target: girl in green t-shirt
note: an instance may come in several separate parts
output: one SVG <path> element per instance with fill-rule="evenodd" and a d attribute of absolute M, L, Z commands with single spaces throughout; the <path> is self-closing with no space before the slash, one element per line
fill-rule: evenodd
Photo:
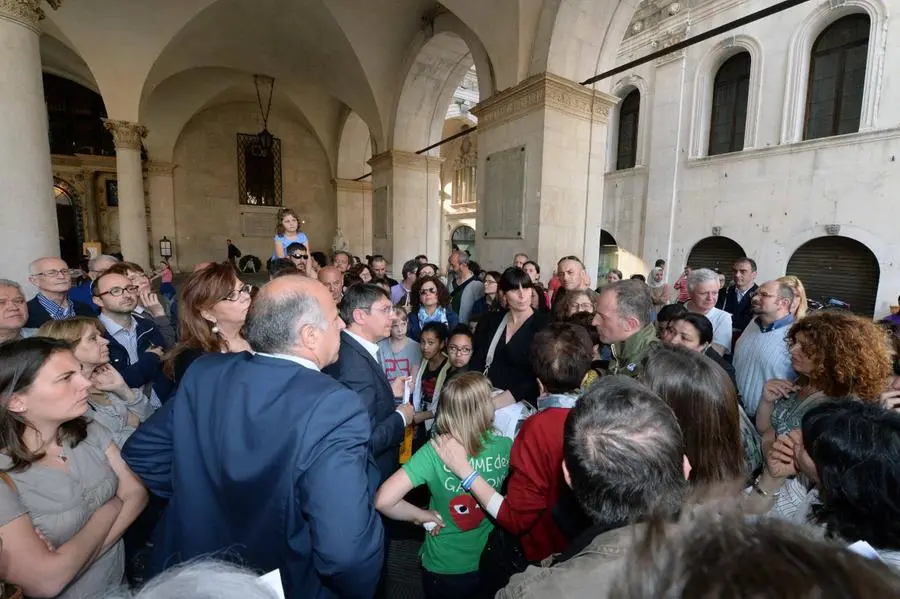
<path fill-rule="evenodd" d="M 385 516 L 422 525 L 429 531 L 421 551 L 424 594 L 430 599 L 457 597 L 479 599 L 482 595 L 478 570 L 480 556 L 493 526 L 476 500 L 468 491 L 476 478 L 482 478 L 498 491 L 506 478 L 512 441 L 493 430 L 494 409 L 491 396 L 492 386 L 488 379 L 478 372 L 462 374 L 446 383 L 441 391 L 441 406 L 436 418 L 437 433 L 452 435 L 465 449 L 474 472 L 463 481 L 445 467 L 431 443 L 418 450 L 407 463 L 383 484 L 376 495 L 375 506 Z M 408 492 L 424 483 L 431 492 L 430 510 L 419 508 L 404 500 Z"/>

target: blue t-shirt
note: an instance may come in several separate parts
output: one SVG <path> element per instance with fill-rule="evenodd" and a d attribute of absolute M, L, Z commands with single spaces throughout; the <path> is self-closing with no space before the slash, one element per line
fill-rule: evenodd
<path fill-rule="evenodd" d="M 298 231 L 295 239 L 289 239 L 284 235 L 276 235 L 273 240 L 281 243 L 284 251 L 285 256 L 287 256 L 287 247 L 294 243 L 301 243 L 308 247 L 308 240 L 306 234 Z M 274 260 L 278 258 L 274 250 L 273 251 L 271 259 Z"/>

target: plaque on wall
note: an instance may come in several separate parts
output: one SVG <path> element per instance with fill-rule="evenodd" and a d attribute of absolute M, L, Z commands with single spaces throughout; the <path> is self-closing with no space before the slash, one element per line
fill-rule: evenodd
<path fill-rule="evenodd" d="M 485 198 L 479 209 L 484 218 L 482 229 L 484 238 L 501 239 L 522 239 L 524 231 L 524 219 L 526 147 L 522 145 L 494 153 L 486 157 L 485 168 Z"/>
<path fill-rule="evenodd" d="M 241 212 L 241 232 L 243 237 L 274 237 L 275 234 L 276 220 L 274 213 L 257 212 Z"/>
<path fill-rule="evenodd" d="M 389 213 L 388 186 L 383 186 L 373 190 L 372 197 L 373 238 L 380 239 L 387 239 L 389 235 Z"/>

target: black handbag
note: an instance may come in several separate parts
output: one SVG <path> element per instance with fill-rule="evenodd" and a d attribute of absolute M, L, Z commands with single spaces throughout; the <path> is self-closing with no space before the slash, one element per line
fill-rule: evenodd
<path fill-rule="evenodd" d="M 489 592 L 489 596 L 494 596 L 496 592 L 505 587 L 513 575 L 524 571 L 531 563 L 526 559 L 520 538 L 510 533 L 495 523 L 494 529 L 490 533 L 485 546 L 480 557 L 479 570 L 482 588 Z"/>

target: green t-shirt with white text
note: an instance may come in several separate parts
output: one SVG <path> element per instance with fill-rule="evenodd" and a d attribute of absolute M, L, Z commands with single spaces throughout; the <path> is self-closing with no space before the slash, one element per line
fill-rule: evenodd
<path fill-rule="evenodd" d="M 480 557 L 493 526 L 473 495 L 464 491 L 460 486 L 461 480 L 445 467 L 430 444 L 425 444 L 403 467 L 415 488 L 426 483 L 431 493 L 430 509 L 440 513 L 445 525 L 436 536 L 426 535 L 421 553 L 423 568 L 437 574 L 462 574 L 478 570 Z M 482 451 L 477 458 L 469 457 L 469 463 L 495 490 L 499 491 L 507 475 L 512 440 L 491 431 L 485 437 Z"/>

